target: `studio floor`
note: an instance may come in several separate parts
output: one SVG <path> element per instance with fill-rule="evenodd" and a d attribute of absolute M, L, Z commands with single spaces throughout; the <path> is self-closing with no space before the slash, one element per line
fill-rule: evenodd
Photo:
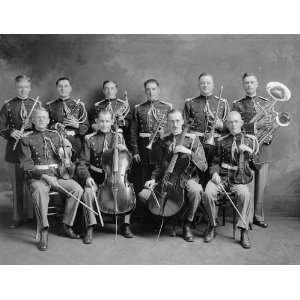
<path fill-rule="evenodd" d="M 232 225 L 228 222 L 225 227 L 218 227 L 218 235 L 212 243 L 208 244 L 203 242 L 203 233 L 206 225 L 199 225 L 195 231 L 195 242 L 187 243 L 181 237 L 181 228 L 178 228 L 178 236 L 172 238 L 164 231 L 157 242 L 156 240 L 157 235 L 147 227 L 139 225 L 133 225 L 134 239 L 126 239 L 119 235 L 115 241 L 114 228 L 111 224 L 104 229 L 95 232 L 93 245 L 84 245 L 81 240 L 73 240 L 60 236 L 56 230 L 49 234 L 49 248 L 47 252 L 40 252 L 36 246 L 34 224 L 28 224 L 16 229 L 9 229 L 10 219 L 10 205 L 6 197 L 1 197 L 0 212 L 0 264 L 6 265 L 43 264 L 136 264 L 250 264 L 300 264 L 300 219 L 294 218 L 287 218 L 271 217 L 267 219 L 270 225 L 268 229 L 264 229 L 254 226 L 249 235 L 253 246 L 250 250 L 243 249 L 232 237 Z"/>

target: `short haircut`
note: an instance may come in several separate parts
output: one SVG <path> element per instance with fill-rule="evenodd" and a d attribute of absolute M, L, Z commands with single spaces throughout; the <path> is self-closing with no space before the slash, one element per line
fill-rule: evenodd
<path fill-rule="evenodd" d="M 257 80 L 257 76 L 253 73 L 247 72 L 245 72 L 242 77 L 242 81 L 243 80 L 247 77 L 254 76 Z"/>
<path fill-rule="evenodd" d="M 112 80 L 107 80 L 103 81 L 102 87 L 104 90 L 105 85 L 108 83 L 113 83 L 117 89 L 117 87 L 118 87 L 116 82 Z"/>
<path fill-rule="evenodd" d="M 25 81 L 29 81 L 27 82 L 31 83 L 31 78 L 29 76 L 25 75 L 19 75 L 15 77 L 15 83 L 17 83 L 24 80 Z"/>
<path fill-rule="evenodd" d="M 226 124 L 228 122 L 230 117 L 232 116 L 230 115 L 235 115 L 239 116 L 240 120 L 243 122 L 241 115 L 238 111 L 232 110 L 234 111 L 229 112 L 226 118 Z"/>
<path fill-rule="evenodd" d="M 175 109 L 171 109 L 167 114 L 167 119 L 168 119 L 170 115 L 177 113 L 179 113 L 182 117 L 183 119 L 183 115 L 181 111 L 177 109 L 173 108 Z"/>
<path fill-rule="evenodd" d="M 71 85 L 71 79 L 68 77 L 64 76 L 59 78 L 56 80 L 56 87 L 58 85 L 60 81 L 62 81 L 67 80 Z"/>
<path fill-rule="evenodd" d="M 146 88 L 146 86 L 150 83 L 155 83 L 159 88 L 159 84 L 158 80 L 155 79 L 155 78 L 151 78 L 147 80 L 144 82 L 144 88 Z"/>
<path fill-rule="evenodd" d="M 97 115 L 97 118 L 101 117 L 100 116 L 100 114 L 104 114 L 105 115 L 109 114 L 111 117 L 112 120 L 113 118 L 113 114 L 110 110 L 106 109 L 103 109 L 99 110 L 99 111 Z"/>
<path fill-rule="evenodd" d="M 213 80 L 213 77 L 210 73 L 204 72 L 202 73 L 198 76 L 198 82 L 202 77 L 206 76 L 210 76 Z"/>
<path fill-rule="evenodd" d="M 32 120 L 38 113 L 39 112 L 46 112 L 48 115 L 49 118 L 49 113 L 47 109 L 44 107 L 40 106 L 40 107 L 35 108 L 31 116 Z"/>

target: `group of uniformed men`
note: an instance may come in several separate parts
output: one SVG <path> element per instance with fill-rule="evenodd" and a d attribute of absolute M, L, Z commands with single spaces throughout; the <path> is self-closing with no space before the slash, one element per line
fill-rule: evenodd
<path fill-rule="evenodd" d="M 15 80 L 17 94 L 15 98 L 5 101 L 0 113 L 0 133 L 7 141 L 5 160 L 8 162 L 8 168 L 13 190 L 13 229 L 25 220 L 32 218 L 33 211 L 29 201 L 32 201 L 40 231 L 39 249 L 44 252 L 48 247 L 48 229 L 49 225 L 47 217 L 50 189 L 57 190 L 67 195 L 63 219 L 63 231 L 67 237 L 76 239 L 80 237 L 72 230 L 79 203 L 78 198 L 82 200 L 86 230 L 82 241 L 87 244 L 92 243 L 94 227 L 97 223 L 93 209 L 94 195 L 105 176 L 101 163 L 101 155 L 115 144 L 113 133 L 117 114 L 122 121 L 117 144 L 118 149 L 129 149 L 136 164 L 140 166 L 142 186 L 137 189 L 140 200 L 146 204 L 149 193 L 161 179 L 174 153 L 188 156 L 196 171 L 183 182 L 186 192 L 187 209 L 184 217 L 183 238 L 189 242 L 195 240 L 191 225 L 201 202 L 208 217 L 208 227 L 204 237 L 204 242 L 211 242 L 216 235 L 218 194 L 222 193 L 224 188 L 236 195 L 238 209 L 240 214 L 237 218 L 237 226 L 241 231 L 241 246 L 247 249 L 251 247 L 248 232 L 251 223 L 266 228 L 263 210 L 264 191 L 267 179 L 269 156 L 267 144 L 260 147 L 260 161 L 253 160 L 257 143 L 255 135 L 257 129 L 271 126 L 269 118 L 263 118 L 253 125 L 248 122 L 259 110 L 268 104 L 269 100 L 257 95 L 258 80 L 254 74 L 247 73 L 242 76 L 242 83 L 246 96 L 233 102 L 232 111 L 226 99 L 215 96 L 213 76 L 203 72 L 198 78 L 200 95 L 186 100 L 183 112 L 172 108 L 171 104 L 161 100 L 159 82 L 155 79 L 148 79 L 144 85 L 147 100 L 136 105 L 131 113 L 126 99 L 117 99 L 117 84 L 111 80 L 104 81 L 102 88 L 105 99 L 95 102 L 92 116 L 89 121 L 84 103 L 71 97 L 72 88 L 70 78 L 60 77 L 56 82 L 58 99 L 47 102 L 44 109 L 38 99 L 30 98 L 31 86 L 31 79 L 24 75 L 17 76 Z M 133 237 L 130 227 L 130 213 L 124 216 L 120 232 L 127 238 Z M 193 120 L 191 127 L 182 144 L 178 145 L 185 122 Z M 206 144 L 205 137 L 212 132 L 216 145 Z M 146 148 L 152 138 L 156 146 L 151 149 Z M 253 197 L 250 185 L 253 180 L 255 188 Z M 158 130 L 157 136 L 152 135 Z"/>

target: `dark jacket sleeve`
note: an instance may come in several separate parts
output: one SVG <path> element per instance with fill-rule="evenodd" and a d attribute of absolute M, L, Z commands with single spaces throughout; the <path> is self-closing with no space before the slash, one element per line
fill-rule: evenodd
<path fill-rule="evenodd" d="M 89 170 L 90 162 L 90 149 L 88 140 L 85 140 L 80 156 L 79 164 L 77 166 L 77 175 L 80 181 L 81 181 L 85 182 L 88 177 L 91 177 Z"/>
<path fill-rule="evenodd" d="M 220 173 L 220 168 L 222 156 L 222 146 L 221 142 L 218 141 L 217 144 L 217 148 L 215 154 L 215 155 L 212 160 L 211 166 L 209 168 L 209 172 L 211 178 L 214 173 Z"/>
<path fill-rule="evenodd" d="M 7 106 L 5 103 L 1 109 L 0 114 L 0 135 L 6 139 L 7 140 L 13 140 L 13 138 L 9 135 L 12 133 L 13 129 L 9 127 L 8 126 L 8 115 Z"/>
<path fill-rule="evenodd" d="M 138 143 L 138 136 L 139 132 L 138 127 L 138 120 L 137 107 L 134 107 L 131 124 L 130 133 L 130 147 L 133 153 L 133 155 L 139 154 Z"/>
<path fill-rule="evenodd" d="M 81 123 L 79 124 L 79 128 L 77 129 L 75 129 L 76 134 L 78 134 L 82 136 L 84 136 L 87 132 L 89 128 L 89 123 L 87 113 L 85 108 L 83 104 L 81 106 L 80 104 L 79 115 L 80 116 L 84 116 L 85 118 L 85 120 Z"/>
<path fill-rule="evenodd" d="M 185 102 L 183 112 L 183 117 L 185 122 L 188 122 L 190 118 L 190 112 L 189 103 L 187 102 Z"/>

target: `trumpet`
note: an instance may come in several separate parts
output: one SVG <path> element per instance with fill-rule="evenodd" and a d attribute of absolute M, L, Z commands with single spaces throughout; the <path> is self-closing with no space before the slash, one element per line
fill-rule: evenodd
<path fill-rule="evenodd" d="M 158 133 L 165 124 L 166 122 L 166 115 L 163 115 L 158 123 L 158 124 L 155 130 L 151 135 L 149 139 L 150 139 L 150 141 L 148 145 L 146 147 L 147 149 L 152 150 L 152 147 L 156 137 Z"/>

